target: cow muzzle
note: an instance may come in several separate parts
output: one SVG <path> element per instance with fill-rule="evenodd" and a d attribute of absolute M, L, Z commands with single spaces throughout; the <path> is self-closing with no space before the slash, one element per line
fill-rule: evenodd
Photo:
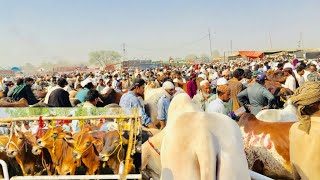
<path fill-rule="evenodd" d="M 36 155 L 40 155 L 42 151 L 41 152 L 41 148 L 37 146 L 38 147 L 33 146 L 32 151 L 33 154 Z"/>
<path fill-rule="evenodd" d="M 99 154 L 99 159 L 102 161 L 108 161 L 109 160 L 109 156 L 108 156 L 104 154 Z"/>
<path fill-rule="evenodd" d="M 13 157 L 14 157 L 18 154 L 17 151 L 13 150 L 7 150 L 7 156 L 12 158 Z"/>
<path fill-rule="evenodd" d="M 44 147 L 44 142 L 39 139 L 37 140 L 37 144 L 40 148 Z"/>
<path fill-rule="evenodd" d="M 82 158 L 80 157 L 82 156 L 78 154 L 80 153 L 74 152 L 72 154 L 73 158 L 78 159 Z"/>

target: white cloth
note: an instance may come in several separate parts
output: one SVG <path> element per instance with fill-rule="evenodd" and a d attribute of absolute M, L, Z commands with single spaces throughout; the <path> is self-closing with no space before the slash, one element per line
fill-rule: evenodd
<path fill-rule="evenodd" d="M 227 115 L 227 112 L 222 100 L 218 97 L 214 100 L 208 105 L 207 112 L 214 112 L 223 114 Z"/>
<path fill-rule="evenodd" d="M 115 89 L 116 89 L 116 85 L 118 81 L 114 79 L 112 82 L 112 88 Z"/>
<path fill-rule="evenodd" d="M 221 79 L 220 77 L 217 81 L 217 86 L 222 85 L 227 85 L 228 84 L 228 80 L 226 80 L 223 76 Z"/>
<path fill-rule="evenodd" d="M 63 89 L 68 92 L 72 90 L 72 88 L 68 85 L 63 88 Z"/>
<path fill-rule="evenodd" d="M 281 86 L 287 88 L 289 89 L 294 92 L 295 92 L 296 88 L 296 82 L 293 76 L 291 75 L 289 76 L 288 76 L 286 80 L 284 85 Z"/>
<path fill-rule="evenodd" d="M 304 84 L 305 80 L 304 77 L 299 75 L 300 74 L 295 74 L 297 80 L 299 84 L 299 88 L 300 87 Z"/>
<path fill-rule="evenodd" d="M 303 77 L 304 77 L 305 82 L 309 81 L 308 80 L 307 77 L 310 73 L 310 71 L 305 70 L 304 73 Z"/>
<path fill-rule="evenodd" d="M 61 87 L 57 85 L 53 87 L 52 86 L 49 90 L 48 88 L 48 91 L 45 97 L 44 103 L 48 104 L 49 97 L 52 92 L 57 89 L 61 88 Z"/>
<path fill-rule="evenodd" d="M 106 94 L 109 90 L 109 89 L 113 88 L 111 87 L 107 86 L 105 87 L 101 90 L 101 94 Z"/>

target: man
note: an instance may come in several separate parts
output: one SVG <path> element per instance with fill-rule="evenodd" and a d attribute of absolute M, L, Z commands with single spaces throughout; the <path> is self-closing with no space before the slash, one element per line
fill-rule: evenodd
<path fill-rule="evenodd" d="M 165 126 L 167 121 L 168 113 L 169 106 L 173 96 L 175 92 L 175 87 L 172 82 L 168 81 L 167 81 L 163 83 L 162 88 L 166 91 L 166 95 L 164 95 L 159 99 L 158 104 L 158 116 L 157 118 L 160 122 L 160 129 L 163 129 Z"/>
<path fill-rule="evenodd" d="M 4 78 L 3 82 L 4 90 L 3 90 L 7 95 L 9 91 L 9 87 L 10 88 L 14 85 L 13 80 L 13 78 L 7 77 L 5 78 Z"/>
<path fill-rule="evenodd" d="M 215 112 L 223 114 L 228 115 L 227 110 L 225 107 L 224 103 L 229 101 L 230 97 L 231 90 L 230 89 L 227 85 L 220 85 L 217 89 L 217 91 L 218 97 L 210 103 L 208 107 L 207 112 Z"/>
<path fill-rule="evenodd" d="M 86 99 L 86 102 L 84 102 L 83 107 L 95 107 L 97 103 L 99 100 L 99 92 L 96 90 L 91 89 L 91 90 L 88 91 Z"/>
<path fill-rule="evenodd" d="M 69 83 L 64 78 L 60 78 L 57 80 L 58 86 L 58 87 L 50 93 L 48 100 L 48 105 L 52 107 L 72 107 L 71 102 L 70 104 L 69 94 L 66 90 L 62 89 Z"/>
<path fill-rule="evenodd" d="M 122 92 L 122 84 L 119 80 L 116 84 L 116 86 L 115 91 L 118 92 Z"/>
<path fill-rule="evenodd" d="M 109 90 L 109 89 L 113 88 L 111 86 L 112 82 L 110 78 L 109 78 L 105 80 L 105 87 L 99 92 L 102 94 L 106 94 Z"/>
<path fill-rule="evenodd" d="M 192 101 L 196 104 L 205 112 L 209 104 L 213 99 L 210 97 L 212 97 L 211 93 L 211 89 L 210 84 L 208 80 L 202 80 L 200 83 L 200 89 L 197 94 L 193 97 Z"/>
<path fill-rule="evenodd" d="M 33 93 L 31 88 L 34 83 L 34 79 L 29 77 L 27 77 L 26 79 L 25 77 L 24 83 L 18 86 L 14 89 L 12 94 L 11 97 L 12 97 L 14 101 L 18 101 L 23 98 L 25 98 L 28 102 L 29 105 L 33 105 L 39 102 L 36 98 L 34 94 Z"/>
<path fill-rule="evenodd" d="M 298 82 L 300 88 L 304 83 L 304 81 L 305 81 L 303 76 L 304 74 L 304 67 L 300 65 L 296 67 L 296 71 L 295 75 Z"/>
<path fill-rule="evenodd" d="M 305 72 L 303 76 L 305 81 L 308 81 L 308 76 L 310 73 L 317 72 L 317 68 L 316 65 L 312 64 L 308 64 L 307 66 L 307 70 Z"/>
<path fill-rule="evenodd" d="M 287 67 L 285 68 L 284 69 L 284 74 L 287 78 L 286 79 L 285 84 L 282 84 L 282 87 L 290 89 L 293 92 L 295 92 L 296 88 L 298 88 L 299 87 L 298 82 L 295 76 L 294 77 L 293 69 L 291 67 Z"/>
<path fill-rule="evenodd" d="M 234 111 L 240 108 L 239 102 L 237 98 L 237 95 L 243 90 L 243 86 L 241 82 L 240 82 L 243 77 L 244 73 L 244 70 L 242 69 L 236 69 L 233 73 L 233 78 L 228 81 L 229 86 L 231 91 L 231 98 L 233 101 L 233 111 Z"/>
<path fill-rule="evenodd" d="M 139 96 L 143 96 L 144 95 L 145 81 L 142 79 L 137 78 L 133 81 L 133 85 L 130 87 L 128 92 L 121 96 L 120 103 L 119 102 L 120 107 L 125 108 L 140 108 L 141 110 L 142 117 L 141 122 L 144 126 L 146 126 L 150 128 L 156 128 L 153 124 L 150 117 L 146 114 L 144 107 L 138 98 Z"/>
<path fill-rule="evenodd" d="M 274 100 L 274 96 L 264 87 L 264 84 L 266 79 L 266 75 L 262 73 L 257 76 L 255 81 L 250 84 L 247 89 L 244 90 L 237 95 L 238 101 L 249 108 L 252 114 L 257 115 L 261 110 L 270 108 L 271 107 Z M 249 102 L 247 100 L 248 98 Z M 267 99 L 267 101 L 264 100 Z"/>
<path fill-rule="evenodd" d="M 86 79 L 80 83 L 83 88 L 84 89 L 82 89 L 78 91 L 76 96 L 75 98 L 79 100 L 79 101 L 83 103 L 84 102 L 85 102 L 87 94 L 89 90 L 94 89 L 94 86 L 91 80 L 91 79 L 88 78 Z"/>
<path fill-rule="evenodd" d="M 197 75 L 193 73 L 192 75 L 191 73 L 191 77 L 187 84 L 187 93 L 192 99 L 195 94 L 196 96 L 197 91 L 197 87 L 196 80 Z"/>
<path fill-rule="evenodd" d="M 104 80 L 101 78 L 100 77 L 98 84 L 97 88 L 96 88 L 98 92 L 100 92 L 104 89 L 105 85 L 104 84 Z"/>

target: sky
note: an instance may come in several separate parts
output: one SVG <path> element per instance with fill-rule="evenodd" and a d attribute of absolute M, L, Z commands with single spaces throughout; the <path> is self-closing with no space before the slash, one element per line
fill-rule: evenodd
<path fill-rule="evenodd" d="M 26 1 L 16 0 L 0 0 L 0 66 L 18 66 L 28 62 L 37 65 L 43 62 L 70 62 L 74 63 L 87 62 L 89 53 L 98 50 L 114 50 L 122 54 L 122 44 L 125 42 L 126 58 L 133 59 L 167 60 L 170 56 L 183 58 L 189 54 L 210 54 L 210 45 L 208 33 L 210 28 L 212 51 L 217 50 L 221 53 L 231 51 L 231 43 L 233 51 L 240 50 L 258 50 L 288 48 L 297 48 L 301 34 L 304 48 L 320 48 L 320 27 L 318 23 L 320 17 L 319 0 L 233 0 L 182 0 L 89 0 L 30 0 Z"/>

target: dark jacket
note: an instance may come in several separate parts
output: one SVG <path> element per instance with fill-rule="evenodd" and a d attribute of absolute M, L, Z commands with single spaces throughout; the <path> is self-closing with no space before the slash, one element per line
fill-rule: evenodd
<path fill-rule="evenodd" d="M 49 95 L 48 105 L 54 107 L 72 107 L 71 102 L 70 104 L 69 94 L 68 92 L 61 88 L 59 88 L 51 92 L 50 97 Z"/>
<path fill-rule="evenodd" d="M 15 88 L 19 89 L 19 88 L 21 89 L 17 91 L 13 90 L 15 92 L 12 94 L 12 98 L 15 100 L 13 101 L 18 101 L 23 98 L 25 98 L 27 101 L 29 105 L 33 105 L 39 102 L 36 98 L 31 89 L 31 86 L 30 85 L 22 84 L 24 85 L 20 85 Z"/>

